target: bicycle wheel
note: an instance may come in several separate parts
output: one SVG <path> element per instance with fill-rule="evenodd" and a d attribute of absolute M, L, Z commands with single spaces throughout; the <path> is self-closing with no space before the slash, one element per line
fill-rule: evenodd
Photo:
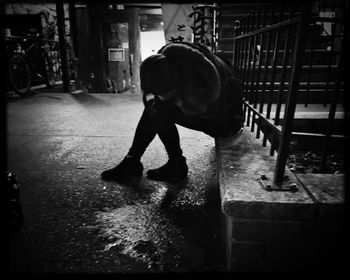
<path fill-rule="evenodd" d="M 47 53 L 48 52 L 43 51 L 41 55 L 42 56 L 43 70 L 43 75 L 47 87 L 50 88 L 54 87 L 55 83 L 55 77 L 52 64 Z"/>
<path fill-rule="evenodd" d="M 30 88 L 31 82 L 31 77 L 30 68 L 28 64 L 23 56 L 19 54 L 15 54 L 10 58 L 9 63 L 9 78 L 13 88 L 18 95 L 24 95 L 28 93 Z"/>

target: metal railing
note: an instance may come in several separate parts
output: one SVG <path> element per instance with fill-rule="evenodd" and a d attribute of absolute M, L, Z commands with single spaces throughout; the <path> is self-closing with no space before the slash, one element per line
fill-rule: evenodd
<path fill-rule="evenodd" d="M 344 92 L 344 83 L 341 79 L 343 70 L 342 61 L 344 50 L 343 42 L 346 33 L 344 29 L 345 17 L 345 3 L 337 1 L 312 2 L 288 3 L 284 2 L 264 5 L 264 9 L 252 12 L 235 23 L 235 33 L 233 47 L 233 69 L 242 82 L 244 98 L 244 113 L 246 125 L 251 128 L 251 132 L 256 132 L 256 138 L 260 138 L 263 132 L 263 145 L 266 146 L 268 140 L 271 144 L 270 154 L 277 152 L 277 158 L 274 175 L 274 185 L 282 188 L 286 164 L 289 153 L 289 145 L 292 138 L 299 137 L 315 138 L 324 140 L 320 170 L 324 169 L 329 142 L 333 140 L 342 139 L 344 135 L 337 135 L 332 132 L 336 111 L 343 103 L 341 99 Z M 298 132 L 292 129 L 297 107 L 301 104 L 305 107 L 321 102 L 328 110 L 327 129 L 316 133 Z"/>

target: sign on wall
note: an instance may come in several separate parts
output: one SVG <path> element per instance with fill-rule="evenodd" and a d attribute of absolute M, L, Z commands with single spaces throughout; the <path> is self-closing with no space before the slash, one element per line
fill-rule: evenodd
<path fill-rule="evenodd" d="M 193 12 L 192 6 L 195 5 L 194 3 L 190 4 L 182 4 L 166 3 L 162 3 L 162 11 L 164 26 L 163 26 L 165 38 L 167 43 L 172 42 L 182 41 L 193 42 L 193 32 L 190 26 L 193 25 L 193 19 L 188 16 Z"/>
<path fill-rule="evenodd" d="M 125 60 L 125 56 L 124 49 L 122 48 L 109 48 L 108 51 L 108 60 L 111 61 L 123 61 Z"/>

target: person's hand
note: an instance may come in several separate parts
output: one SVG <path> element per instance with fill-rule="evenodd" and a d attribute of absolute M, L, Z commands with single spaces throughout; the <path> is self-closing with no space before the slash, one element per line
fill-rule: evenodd
<path fill-rule="evenodd" d="M 157 112 L 161 101 L 157 96 L 152 94 L 148 94 L 145 99 L 145 106 L 147 111 L 152 114 Z"/>

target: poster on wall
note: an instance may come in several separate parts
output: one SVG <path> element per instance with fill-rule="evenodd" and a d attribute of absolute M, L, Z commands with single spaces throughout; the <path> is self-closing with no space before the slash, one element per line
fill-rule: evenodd
<path fill-rule="evenodd" d="M 162 11 L 164 26 L 163 26 L 165 38 L 167 43 L 172 42 L 182 41 L 193 42 L 193 33 L 190 27 L 193 23 L 193 19 L 189 16 L 193 11 L 192 7 L 196 3 L 187 4 L 162 3 Z"/>
<path fill-rule="evenodd" d="M 111 61 L 124 61 L 125 59 L 124 49 L 120 48 L 109 48 L 108 51 L 108 60 Z"/>

